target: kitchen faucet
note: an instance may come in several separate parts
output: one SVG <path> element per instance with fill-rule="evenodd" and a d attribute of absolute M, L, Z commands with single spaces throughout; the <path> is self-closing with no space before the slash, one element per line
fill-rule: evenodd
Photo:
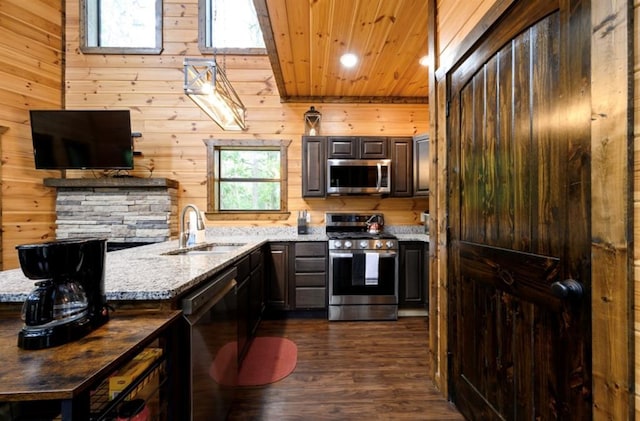
<path fill-rule="evenodd" d="M 195 211 L 196 215 L 197 225 L 196 230 L 204 230 L 205 228 L 199 209 L 193 204 L 186 204 L 182 210 L 180 220 L 179 244 L 179 248 L 185 248 L 190 234 L 191 227 L 189 227 L 189 230 L 185 230 L 185 218 L 189 210 Z"/>

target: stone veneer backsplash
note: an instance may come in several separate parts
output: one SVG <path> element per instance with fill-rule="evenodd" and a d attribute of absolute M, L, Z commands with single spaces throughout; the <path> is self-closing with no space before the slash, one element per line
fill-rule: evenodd
<path fill-rule="evenodd" d="M 56 207 L 57 224 L 56 237 L 60 239 L 86 237 L 96 237 L 107 238 L 110 242 L 141 243 L 162 242 L 178 235 L 178 189 L 170 186 L 152 187 L 112 186 L 114 187 L 77 187 L 71 188 L 59 187 L 57 192 Z"/>

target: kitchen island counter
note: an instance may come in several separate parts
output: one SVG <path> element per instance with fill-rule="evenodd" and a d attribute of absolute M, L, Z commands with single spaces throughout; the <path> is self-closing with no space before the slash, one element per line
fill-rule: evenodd
<path fill-rule="evenodd" d="M 244 244 L 226 253 L 194 254 L 166 254 L 178 250 L 178 241 L 174 240 L 110 252 L 106 255 L 105 278 L 105 294 L 108 302 L 127 301 L 165 301 L 170 302 L 180 297 L 186 292 L 267 242 L 275 239 L 262 236 L 225 237 L 207 238 L 207 243 L 224 244 Z M 25 277 L 20 268 L 0 272 L 0 303 L 22 304 L 34 287 L 34 281 Z M 326 241 L 325 234 L 299 236 L 294 234 L 278 236 L 276 241 Z"/>

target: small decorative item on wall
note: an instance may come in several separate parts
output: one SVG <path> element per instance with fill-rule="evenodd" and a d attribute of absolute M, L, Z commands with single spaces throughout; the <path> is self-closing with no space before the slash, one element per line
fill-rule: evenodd
<path fill-rule="evenodd" d="M 311 106 L 309 110 L 304 113 L 305 131 L 305 135 L 316 136 L 320 134 L 320 124 L 322 116 L 320 112 L 316 110 L 314 106 Z"/>

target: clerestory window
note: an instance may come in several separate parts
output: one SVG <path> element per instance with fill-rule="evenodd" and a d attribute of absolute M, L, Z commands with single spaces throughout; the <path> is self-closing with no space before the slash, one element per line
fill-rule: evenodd
<path fill-rule="evenodd" d="M 80 0 L 80 50 L 85 53 L 106 54 L 160 54 L 162 50 L 162 0 Z"/>
<path fill-rule="evenodd" d="M 256 12 L 252 0 L 199 0 L 199 50 L 204 53 L 237 54 L 266 54 L 266 48 Z"/>

